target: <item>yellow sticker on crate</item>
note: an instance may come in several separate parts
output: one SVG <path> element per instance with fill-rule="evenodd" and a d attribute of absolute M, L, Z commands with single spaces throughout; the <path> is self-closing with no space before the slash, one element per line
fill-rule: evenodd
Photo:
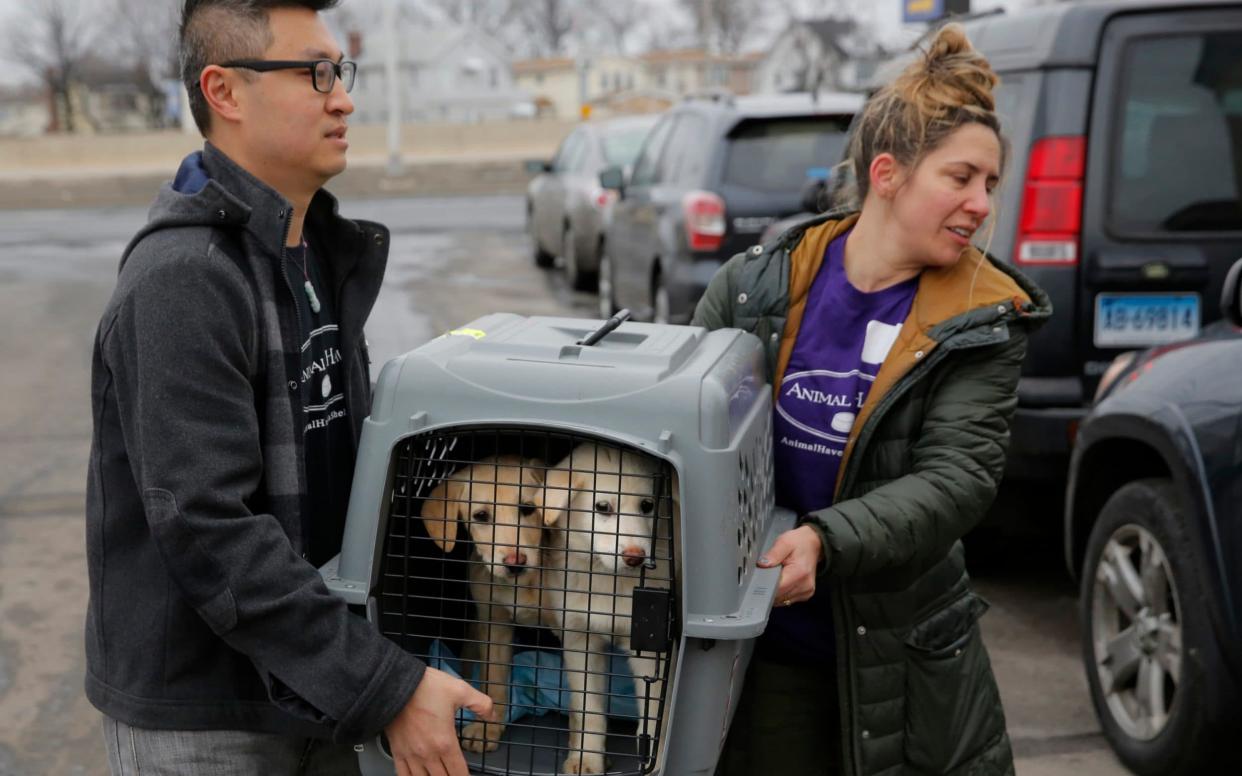
<path fill-rule="evenodd" d="M 464 328 L 462 329 L 455 329 L 448 332 L 449 336 L 468 336 L 478 340 L 486 336 L 486 334 L 483 330 Z"/>

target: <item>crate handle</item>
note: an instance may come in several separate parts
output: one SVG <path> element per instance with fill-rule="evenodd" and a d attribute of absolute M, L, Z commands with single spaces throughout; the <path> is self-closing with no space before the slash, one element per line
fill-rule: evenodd
<path fill-rule="evenodd" d="M 683 629 L 684 635 L 698 638 L 728 640 L 750 639 L 759 636 L 765 629 L 777 590 L 781 567 L 761 568 L 756 566 L 753 570 L 748 584 L 739 602 L 739 607 L 736 612 L 720 614 L 688 614 Z M 763 541 L 759 546 L 766 549 L 772 545 L 780 534 L 795 527 L 797 516 L 793 511 L 775 507 Z"/>
<path fill-rule="evenodd" d="M 623 308 L 607 320 L 596 330 L 575 344 L 585 346 L 590 346 L 595 344 L 608 334 L 614 330 L 631 317 L 631 311 L 627 308 Z"/>

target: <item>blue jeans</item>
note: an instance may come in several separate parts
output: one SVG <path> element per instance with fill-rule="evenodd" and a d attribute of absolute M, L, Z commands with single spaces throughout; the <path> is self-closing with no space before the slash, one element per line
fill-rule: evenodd
<path fill-rule="evenodd" d="M 113 776 L 274 776 L 361 776 L 353 746 L 312 739 L 237 730 L 156 730 L 135 728 L 104 715 L 103 731 L 110 770 Z"/>

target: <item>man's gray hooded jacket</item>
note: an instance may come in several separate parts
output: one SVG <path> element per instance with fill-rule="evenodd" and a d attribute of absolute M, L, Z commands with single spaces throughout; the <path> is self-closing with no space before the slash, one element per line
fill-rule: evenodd
<path fill-rule="evenodd" d="M 165 729 L 240 729 L 355 740 L 377 733 L 403 707 L 420 680 L 425 666 L 346 608 L 303 557 L 301 504 L 306 488 L 302 449 L 302 341 L 297 306 L 307 302 L 290 278 L 283 251 L 292 212 L 289 202 L 210 145 L 190 157 L 153 203 L 148 224 L 125 250 L 116 287 L 96 334 L 92 373 L 93 438 L 88 477 L 86 528 L 91 593 L 86 626 L 87 696 L 99 710 L 132 726 Z M 380 225 L 340 218 L 333 198 L 321 190 L 312 202 L 304 230 L 321 248 L 336 299 L 348 411 L 356 437 L 369 410 L 370 386 L 362 328 L 377 296 L 386 264 L 388 232 Z"/>

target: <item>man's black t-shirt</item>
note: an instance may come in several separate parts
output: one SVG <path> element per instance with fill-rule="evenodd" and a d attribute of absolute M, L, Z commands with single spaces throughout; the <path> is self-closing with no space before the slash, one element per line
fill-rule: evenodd
<path fill-rule="evenodd" d="M 318 567 L 339 552 L 353 473 L 356 451 L 347 415 L 337 320 L 330 277 L 317 253 L 304 242 L 300 247 L 286 247 L 290 280 L 295 287 L 301 324 L 304 369 L 301 378 L 305 396 L 309 395 L 303 410 L 304 447 L 307 493 L 303 509 L 303 541 L 307 559 Z M 315 312 L 304 284 L 309 279 L 319 310 Z"/>

